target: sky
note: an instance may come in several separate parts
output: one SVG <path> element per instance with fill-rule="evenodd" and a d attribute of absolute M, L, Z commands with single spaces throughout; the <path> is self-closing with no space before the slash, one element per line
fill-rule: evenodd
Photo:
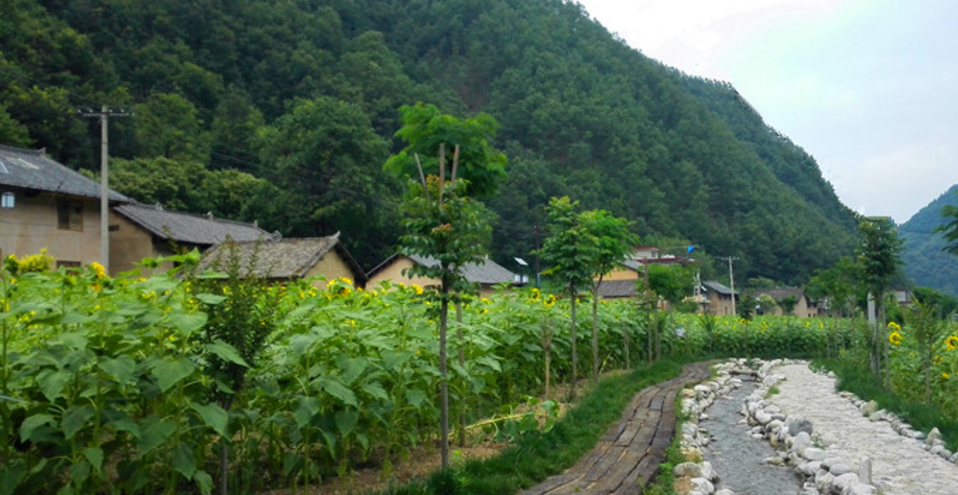
<path fill-rule="evenodd" d="M 870 216 L 890 216 L 900 224 L 958 181 L 958 3 L 951 0 L 577 0 L 593 18 L 645 55 L 690 74 L 732 83 L 770 125 L 815 157 L 825 179 L 831 183 L 842 202 L 859 213 Z"/>

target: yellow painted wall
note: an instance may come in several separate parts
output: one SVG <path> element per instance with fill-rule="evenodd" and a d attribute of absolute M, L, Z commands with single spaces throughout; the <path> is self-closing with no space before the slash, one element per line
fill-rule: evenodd
<path fill-rule="evenodd" d="M 616 280 L 637 280 L 639 276 L 638 272 L 634 270 L 626 268 L 616 268 L 604 276 L 602 280 L 607 280 L 611 281 Z"/>
<path fill-rule="evenodd" d="M 18 257 L 39 253 L 41 249 L 47 248 L 48 254 L 61 261 L 76 261 L 85 265 L 100 259 L 100 240 L 99 200 L 91 198 L 65 197 L 65 199 L 81 201 L 83 205 L 82 220 L 82 231 L 58 229 L 57 197 L 51 193 L 41 193 L 32 197 L 26 197 L 22 190 L 15 190 L 15 208 L 0 208 L 0 254 L 5 257 L 13 253 Z"/>
<path fill-rule="evenodd" d="M 354 285 L 358 283 L 355 279 L 355 275 L 350 268 L 349 264 L 333 249 L 324 255 L 305 276 L 306 279 L 322 275 L 328 281 L 338 278 L 345 277 L 353 281 Z M 326 283 L 318 280 L 313 282 L 313 286 L 320 289 L 326 289 Z"/>
<path fill-rule="evenodd" d="M 413 266 L 413 262 L 408 257 L 402 256 L 397 256 L 389 265 L 371 277 L 367 283 L 368 290 L 376 290 L 380 288 L 383 281 L 390 280 L 393 284 L 403 283 L 407 285 L 416 284 L 424 287 L 432 285 L 438 285 L 440 282 L 436 279 L 420 277 L 414 277 L 410 278 L 402 273 L 404 270 Z"/>

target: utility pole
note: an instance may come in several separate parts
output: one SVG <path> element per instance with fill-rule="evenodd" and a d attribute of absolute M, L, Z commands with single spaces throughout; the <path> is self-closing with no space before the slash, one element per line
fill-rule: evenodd
<path fill-rule="evenodd" d="M 104 104 L 99 112 L 88 110 L 84 112 L 80 110 L 76 111 L 83 117 L 100 119 L 101 133 L 101 152 L 100 193 L 100 262 L 108 274 L 110 269 L 109 256 L 109 237 L 108 198 L 109 194 L 108 181 L 108 117 L 127 117 L 133 115 L 123 110 L 111 110 Z"/>
<path fill-rule="evenodd" d="M 734 286 L 733 261 L 740 259 L 737 257 L 728 256 L 724 257 L 719 257 L 719 259 L 727 260 L 729 269 L 730 288 L 732 293 L 732 314 L 735 315 L 737 314 L 736 305 L 736 296 Z"/>

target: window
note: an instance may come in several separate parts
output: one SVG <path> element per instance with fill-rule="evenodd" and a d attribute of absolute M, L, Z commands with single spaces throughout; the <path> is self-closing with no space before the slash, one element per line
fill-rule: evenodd
<path fill-rule="evenodd" d="M 0 207 L 5 208 L 14 208 L 15 202 L 15 197 L 14 193 L 10 192 L 4 192 L 0 197 Z"/>
<path fill-rule="evenodd" d="M 82 217 L 83 215 L 83 203 L 80 201 L 74 201 L 61 199 L 57 201 L 58 219 L 58 229 L 82 231 L 83 227 Z"/>

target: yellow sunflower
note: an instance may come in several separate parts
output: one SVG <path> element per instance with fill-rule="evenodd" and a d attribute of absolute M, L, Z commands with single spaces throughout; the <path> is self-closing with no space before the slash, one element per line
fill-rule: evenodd
<path fill-rule="evenodd" d="M 888 328 L 894 332 L 898 333 L 901 329 L 901 326 L 897 323 L 893 321 L 888 324 Z"/>
<path fill-rule="evenodd" d="M 899 345 L 902 341 L 902 337 L 900 333 L 896 331 L 892 332 L 889 336 L 889 342 L 895 345 Z"/>
<path fill-rule="evenodd" d="M 954 336 L 949 336 L 945 341 L 946 346 L 948 350 L 953 350 L 958 349 L 958 337 Z"/>

